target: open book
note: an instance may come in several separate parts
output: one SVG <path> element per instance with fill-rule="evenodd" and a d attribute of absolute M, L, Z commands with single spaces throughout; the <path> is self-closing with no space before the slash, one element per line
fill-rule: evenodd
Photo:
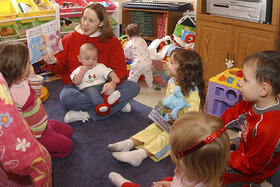
<path fill-rule="evenodd" d="M 28 47 L 31 55 L 31 64 L 33 64 L 37 62 L 42 60 L 43 56 L 51 52 L 54 54 L 62 50 L 63 50 L 62 41 L 61 43 L 60 29 L 58 24 L 56 20 L 52 20 L 54 21 L 51 21 L 33 28 L 26 30 L 26 34 Z"/>
<path fill-rule="evenodd" d="M 168 133 L 170 132 L 171 124 L 164 120 L 164 116 L 168 111 L 169 109 L 163 105 L 161 101 L 159 101 L 157 105 L 155 107 L 150 113 L 150 114 L 147 116 L 151 119 L 165 131 Z"/>

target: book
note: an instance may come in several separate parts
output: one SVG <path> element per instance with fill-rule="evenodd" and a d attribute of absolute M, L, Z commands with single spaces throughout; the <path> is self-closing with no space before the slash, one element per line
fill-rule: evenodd
<path fill-rule="evenodd" d="M 63 50 L 62 42 L 61 40 L 60 29 L 59 25 L 56 20 L 54 20 L 44 24 L 34 27 L 30 29 L 26 30 L 26 34 L 28 47 L 31 55 L 31 61 L 30 59 L 31 64 L 33 64 L 42 60 L 45 55 L 51 52 L 53 52 L 53 54 L 55 54 Z"/>
<path fill-rule="evenodd" d="M 164 116 L 170 109 L 166 107 L 162 104 L 162 101 L 159 101 L 158 103 L 149 114 L 148 117 L 152 120 L 161 128 L 168 133 L 170 132 L 171 124 L 164 120 Z"/>

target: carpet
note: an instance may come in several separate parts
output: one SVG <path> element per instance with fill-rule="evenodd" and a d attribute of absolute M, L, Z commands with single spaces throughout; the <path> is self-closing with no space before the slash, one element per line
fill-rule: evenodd
<path fill-rule="evenodd" d="M 74 131 L 72 139 L 74 144 L 73 151 L 68 157 L 52 159 L 53 169 L 53 187 L 85 187 L 89 186 L 100 187 L 110 187 L 112 186 L 108 179 L 108 174 L 112 171 L 118 172 L 125 177 L 143 187 L 150 186 L 153 181 L 158 181 L 167 176 L 173 176 L 174 165 L 169 157 L 157 163 L 154 162 L 150 159 L 145 159 L 139 167 L 133 167 L 129 164 L 118 162 L 112 157 L 111 152 L 107 150 L 107 145 L 118 141 L 126 139 L 149 125 L 152 121 L 147 116 L 152 109 L 136 101 L 131 101 L 132 112 L 128 113 L 118 113 L 107 119 L 105 119 L 95 122 L 90 121 L 85 123 L 79 122 L 70 124 Z M 58 80 L 49 82 L 43 84 L 48 90 L 50 95 L 48 99 L 43 103 L 49 118 L 62 121 L 66 112 L 59 100 L 59 94 L 63 86 L 61 80 Z"/>

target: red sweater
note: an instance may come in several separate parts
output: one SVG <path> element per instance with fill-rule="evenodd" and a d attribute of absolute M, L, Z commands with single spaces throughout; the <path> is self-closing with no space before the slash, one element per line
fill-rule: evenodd
<path fill-rule="evenodd" d="M 98 51 L 98 62 L 101 63 L 110 68 L 113 69 L 120 79 L 121 81 L 125 80 L 126 70 L 127 70 L 125 60 L 123 49 L 119 40 L 115 37 L 106 39 L 105 41 L 99 41 L 97 37 L 91 37 L 81 34 L 76 31 L 74 31 L 63 37 L 62 42 L 64 50 L 60 52 L 55 55 L 58 61 L 58 64 L 54 66 L 49 66 L 50 71 L 56 74 L 62 74 L 62 82 L 65 84 L 72 84 L 70 77 L 70 75 L 77 67 L 81 65 L 77 58 L 78 54 L 79 54 L 80 46 L 85 43 L 91 43 L 97 47 Z"/>
<path fill-rule="evenodd" d="M 242 115 L 246 115 L 246 119 L 242 128 L 242 139 L 237 151 L 232 152 L 230 156 L 229 166 L 235 170 L 244 174 L 250 181 L 254 181 L 258 183 L 273 175 L 273 174 L 277 169 L 280 163 L 280 154 L 279 150 L 280 136 L 280 105 L 278 99 L 278 104 L 262 110 L 258 109 L 251 103 L 246 102 L 242 100 L 232 107 L 227 109 L 221 118 L 223 119 L 225 125 L 230 125 L 236 122 Z"/>

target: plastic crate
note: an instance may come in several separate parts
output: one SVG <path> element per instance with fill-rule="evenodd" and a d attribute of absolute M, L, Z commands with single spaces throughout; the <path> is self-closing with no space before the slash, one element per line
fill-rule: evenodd
<path fill-rule="evenodd" d="M 64 18 L 61 18 L 60 20 L 61 32 L 64 32 L 71 31 L 79 24 L 80 20 L 80 18 L 76 18 L 76 17 L 74 18 L 66 18 L 69 19 L 71 22 L 72 20 L 72 23 L 68 25 L 65 24 L 67 23 L 62 23 L 62 22 Z"/>
<path fill-rule="evenodd" d="M 68 5 L 70 6 L 63 6 L 63 3 L 66 2 L 70 2 L 71 1 L 60 0 L 52 0 L 59 5 L 60 13 L 62 13 L 66 15 L 61 15 L 62 18 L 69 17 L 80 17 L 81 15 L 81 13 L 86 5 L 87 5 L 87 2 L 84 0 L 71 0 L 72 6 Z M 77 14 L 72 14 L 76 12 L 77 12 Z M 67 14 L 68 13 L 70 14 Z"/>
<path fill-rule="evenodd" d="M 28 23 L 22 23 L 18 21 L 16 22 L 18 29 L 19 38 L 25 38 L 26 36 L 26 30 L 34 27 L 35 25 L 36 24 L 32 22 Z"/>
<path fill-rule="evenodd" d="M 153 35 L 153 17 L 152 13 L 139 11 L 131 11 L 131 23 L 137 24 L 140 28 L 141 35 L 145 36 L 149 36 Z"/>
<path fill-rule="evenodd" d="M 114 3 L 109 0 L 84 0 L 88 3 L 86 4 L 93 3 L 99 3 L 103 5 L 106 9 L 106 10 L 110 12 L 106 12 L 110 15 L 114 12 L 111 11 L 113 11 L 117 8 Z"/>
<path fill-rule="evenodd" d="M 109 22 L 109 23 L 111 26 L 112 27 L 119 25 L 118 24 L 118 22 L 113 18 L 114 17 L 110 15 L 108 16 Z"/>
<path fill-rule="evenodd" d="M 15 21 L 7 21 L 9 20 L 16 19 L 16 15 L 17 15 L 16 11 L 11 1 L 12 0 L 1 0 L 0 17 L 0 21 L 6 21 L 1 23 L 0 22 L 0 26 L 11 25 L 15 24 Z"/>
<path fill-rule="evenodd" d="M 10 28 L 14 30 L 14 34 L 13 35 L 5 36 L 0 35 L 1 36 L 1 40 L 2 42 L 4 41 L 8 41 L 18 39 L 18 29 L 16 24 L 12 25 L 4 26 L 0 26 L 0 30 L 5 27 Z"/>
<path fill-rule="evenodd" d="M 19 18 L 36 17 L 38 15 L 39 9 L 36 4 L 35 4 L 33 0 L 12 0 L 13 4 L 14 7 L 17 13 L 17 15 Z M 30 6 L 33 11 L 31 12 L 26 13 L 22 13 L 18 5 L 20 3 L 24 3 L 30 5 Z M 31 19 L 25 19 L 19 21 L 22 23 L 24 23 L 35 22 L 36 18 L 29 18 Z"/>
<path fill-rule="evenodd" d="M 40 4 L 37 4 L 39 10 L 38 15 L 39 16 L 48 15 L 52 15 L 52 16 L 37 18 L 39 21 L 50 20 L 52 20 L 54 17 L 55 12 L 56 14 L 56 8 L 48 1 L 50 0 L 40 0 L 41 4 L 50 8 L 51 9 L 45 10 L 41 10 L 40 6 L 41 8 Z"/>
<path fill-rule="evenodd" d="M 207 93 L 206 102 L 206 113 L 214 115 L 218 117 L 220 117 L 224 112 L 227 108 L 231 107 L 237 103 L 238 101 L 242 99 L 242 97 L 240 91 L 237 89 L 220 84 L 209 81 L 208 89 Z"/>

